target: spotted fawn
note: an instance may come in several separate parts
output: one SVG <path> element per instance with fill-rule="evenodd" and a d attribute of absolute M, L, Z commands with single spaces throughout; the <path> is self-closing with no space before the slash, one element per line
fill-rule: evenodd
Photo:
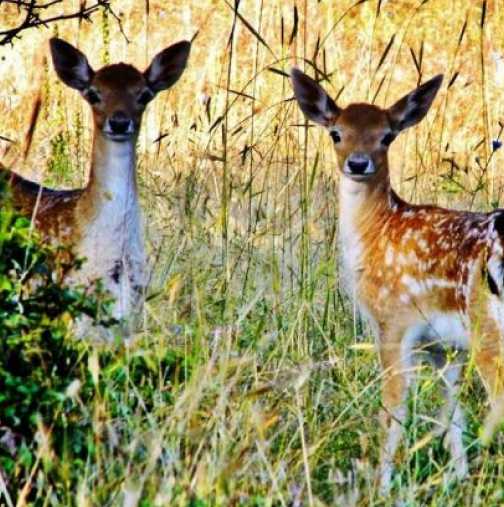
<path fill-rule="evenodd" d="M 371 104 L 356 103 L 341 109 L 316 81 L 295 68 L 290 73 L 297 103 L 308 119 L 326 128 L 333 141 L 341 174 L 339 186 L 339 223 L 343 270 L 350 293 L 374 332 L 383 374 L 382 389 L 384 440 L 381 450 L 379 479 L 382 492 L 389 491 L 393 469 L 393 459 L 401 440 L 406 411 L 406 397 L 421 358 L 425 358 L 441 369 L 445 400 L 443 416 L 446 422 L 446 440 L 456 475 L 462 479 L 469 470 L 463 442 L 464 417 L 457 400 L 458 384 L 463 361 L 447 362 L 445 349 L 469 350 L 493 405 L 502 397 L 504 381 L 503 371 L 504 289 L 504 210 L 480 213 L 452 210 L 430 205 L 416 205 L 403 201 L 391 187 L 388 160 L 388 148 L 401 131 L 417 124 L 427 113 L 441 85 L 442 76 L 437 76 L 417 88 L 386 110 Z"/>

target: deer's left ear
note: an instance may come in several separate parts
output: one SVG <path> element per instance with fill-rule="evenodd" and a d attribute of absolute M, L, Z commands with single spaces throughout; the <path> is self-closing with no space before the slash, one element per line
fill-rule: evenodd
<path fill-rule="evenodd" d="M 180 78 L 186 66 L 190 51 L 191 43 L 187 41 L 180 41 L 157 54 L 153 59 L 149 67 L 144 73 L 145 78 L 152 90 L 157 93 L 170 87 Z"/>
<path fill-rule="evenodd" d="M 67 85 L 82 92 L 89 87 L 94 75 L 94 71 L 90 66 L 86 57 L 82 52 L 65 41 L 55 37 L 50 40 L 50 47 L 53 61 L 56 72 L 59 78 Z"/>
<path fill-rule="evenodd" d="M 291 78 L 294 91 L 295 97 L 301 109 L 307 118 L 314 122 L 326 127 L 331 125 L 340 113 L 340 109 L 333 100 L 327 93 L 318 83 L 295 67 L 291 69 Z"/>
<path fill-rule="evenodd" d="M 441 85 L 444 76 L 440 74 L 431 79 L 408 94 L 401 99 L 392 106 L 388 110 L 394 129 L 399 131 L 419 123 L 426 115 Z"/>

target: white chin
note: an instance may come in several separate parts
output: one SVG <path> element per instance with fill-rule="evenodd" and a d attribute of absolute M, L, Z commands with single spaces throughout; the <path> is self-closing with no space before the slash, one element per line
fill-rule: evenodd
<path fill-rule="evenodd" d="M 133 138 L 133 134 L 117 134 L 109 133 L 104 131 L 103 133 L 106 138 L 112 141 L 117 142 L 123 142 L 128 141 Z"/>
<path fill-rule="evenodd" d="M 345 170 L 343 172 L 344 176 L 354 181 L 361 182 L 359 181 L 364 181 L 368 180 L 373 177 L 376 173 L 375 171 L 363 173 L 361 174 L 352 173 Z"/>

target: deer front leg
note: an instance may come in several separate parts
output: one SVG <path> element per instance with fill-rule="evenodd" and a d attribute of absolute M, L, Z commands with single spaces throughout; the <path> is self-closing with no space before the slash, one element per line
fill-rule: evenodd
<path fill-rule="evenodd" d="M 383 406 L 382 425 L 385 435 L 385 440 L 382 444 L 379 469 L 379 484 L 381 494 L 385 495 L 390 491 L 394 457 L 403 435 L 403 425 L 407 414 L 406 399 L 410 376 L 412 371 L 411 360 L 412 350 L 406 350 L 403 342 L 404 330 L 394 332 L 388 331 L 382 333 L 379 346 L 380 358 L 383 372 L 382 389 L 382 402 Z"/>

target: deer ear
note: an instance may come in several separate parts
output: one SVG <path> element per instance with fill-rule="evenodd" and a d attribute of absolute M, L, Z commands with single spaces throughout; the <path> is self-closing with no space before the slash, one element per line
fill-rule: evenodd
<path fill-rule="evenodd" d="M 424 118 L 430 108 L 435 97 L 441 85 L 444 76 L 440 74 L 431 79 L 414 90 L 405 96 L 389 108 L 388 112 L 393 126 L 396 130 L 402 130 L 417 124 Z"/>
<path fill-rule="evenodd" d="M 50 39 L 50 46 L 54 67 L 59 78 L 67 85 L 77 90 L 82 91 L 88 88 L 94 75 L 94 71 L 90 66 L 86 57 L 83 53 L 62 39 L 56 38 Z"/>
<path fill-rule="evenodd" d="M 166 89 L 172 86 L 181 76 L 186 66 L 191 48 L 191 43 L 187 41 L 180 41 L 157 54 L 153 59 L 148 69 L 144 72 L 144 76 L 149 85 L 154 92 L 158 92 Z"/>
<path fill-rule="evenodd" d="M 295 97 L 301 109 L 308 119 L 323 126 L 330 126 L 340 113 L 340 109 L 320 85 L 297 68 L 291 68 L 291 76 Z"/>

